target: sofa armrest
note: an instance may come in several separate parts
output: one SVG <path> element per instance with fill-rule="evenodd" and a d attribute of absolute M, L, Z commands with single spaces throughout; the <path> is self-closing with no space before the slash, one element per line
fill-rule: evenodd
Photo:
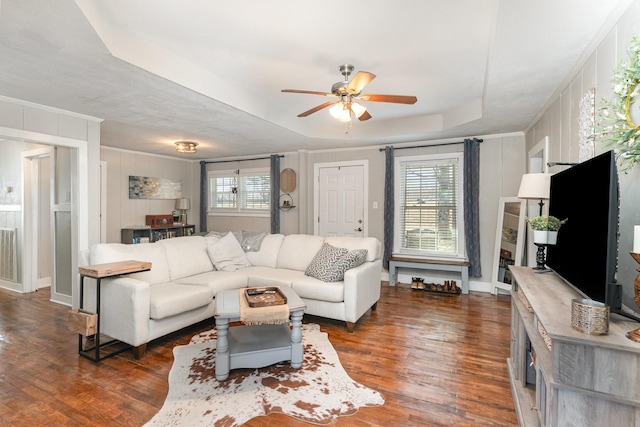
<path fill-rule="evenodd" d="M 144 281 L 127 277 L 119 277 L 112 279 L 103 279 L 101 286 L 101 332 L 111 337 L 136 347 L 149 341 L 150 297 L 150 285 Z"/>
<path fill-rule="evenodd" d="M 382 261 L 379 259 L 371 262 L 366 262 L 359 266 L 346 271 L 344 277 L 344 293 L 345 315 L 345 321 L 354 323 L 370 308 L 380 299 Z"/>

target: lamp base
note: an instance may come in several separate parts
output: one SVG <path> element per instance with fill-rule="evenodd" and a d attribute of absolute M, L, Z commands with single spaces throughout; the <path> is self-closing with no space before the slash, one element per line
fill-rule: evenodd
<path fill-rule="evenodd" d="M 183 226 L 186 226 L 187 224 L 187 215 L 186 211 L 182 211 L 180 215 L 180 221 Z"/>
<path fill-rule="evenodd" d="M 536 267 L 533 267 L 534 270 L 542 270 L 549 271 L 545 266 L 546 259 L 545 258 L 545 251 L 547 244 L 535 243 L 534 241 L 534 244 L 538 247 L 536 255 L 536 263 L 537 263 Z"/>

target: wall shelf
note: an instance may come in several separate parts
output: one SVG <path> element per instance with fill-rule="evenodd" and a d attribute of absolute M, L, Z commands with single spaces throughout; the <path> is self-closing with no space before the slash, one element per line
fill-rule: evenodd
<path fill-rule="evenodd" d="M 286 193 L 282 194 L 279 198 L 279 209 L 285 211 L 287 211 L 296 207 L 293 203 L 293 200 L 290 194 Z"/>

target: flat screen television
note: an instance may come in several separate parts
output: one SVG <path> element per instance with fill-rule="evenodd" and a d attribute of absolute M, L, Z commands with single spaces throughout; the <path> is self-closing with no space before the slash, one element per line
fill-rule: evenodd
<path fill-rule="evenodd" d="M 621 287 L 616 283 L 619 201 L 618 177 L 614 152 L 609 151 L 551 176 L 549 208 L 549 214 L 567 222 L 561 226 L 556 244 L 547 248 L 547 265 L 585 297 L 609 305 L 611 312 L 622 313 Z"/>

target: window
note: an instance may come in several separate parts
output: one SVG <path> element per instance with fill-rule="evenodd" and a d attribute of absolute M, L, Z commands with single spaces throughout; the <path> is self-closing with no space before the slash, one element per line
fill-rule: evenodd
<path fill-rule="evenodd" d="M 259 216 L 268 216 L 270 212 L 270 169 L 248 169 L 246 170 L 224 171 L 212 171 L 208 172 L 209 184 L 209 213 L 222 215 L 237 214 Z"/>
<path fill-rule="evenodd" d="M 462 153 L 454 153 L 443 155 L 432 155 L 395 158 L 395 183 L 397 197 L 395 211 L 396 222 L 395 227 L 394 252 L 403 254 L 434 257 L 464 257 L 464 234 L 462 192 Z"/>

